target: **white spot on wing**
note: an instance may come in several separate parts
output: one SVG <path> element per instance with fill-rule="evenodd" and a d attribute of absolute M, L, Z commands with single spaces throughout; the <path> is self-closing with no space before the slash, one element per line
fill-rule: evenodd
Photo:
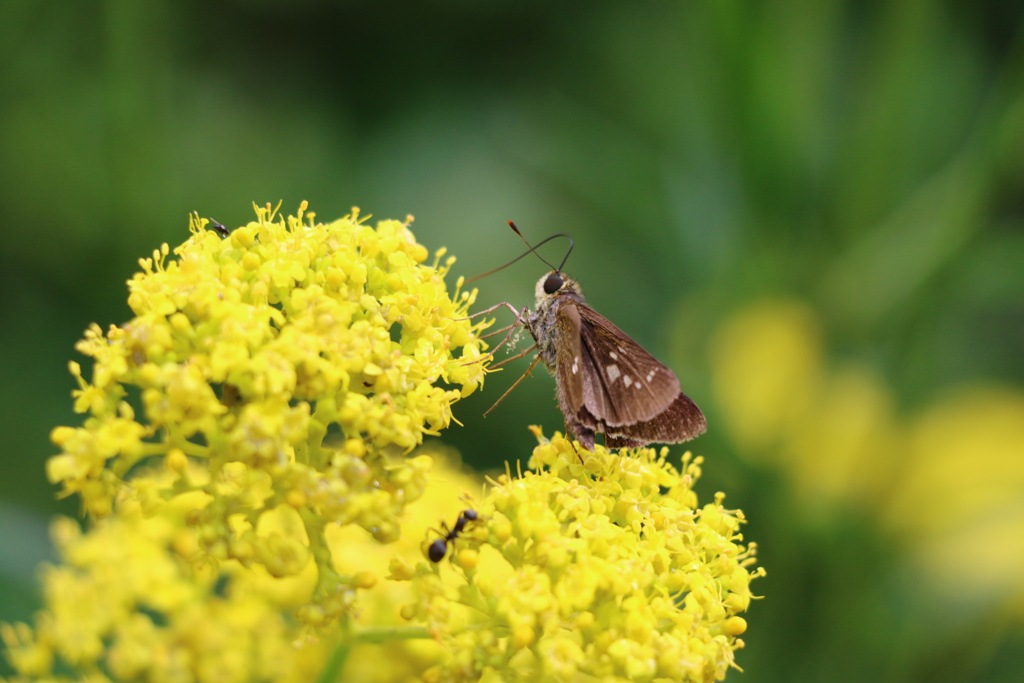
<path fill-rule="evenodd" d="M 618 360 L 618 355 L 614 352 L 610 352 L 610 357 L 614 360 Z"/>
<path fill-rule="evenodd" d="M 633 382 L 633 379 L 627 375 L 625 376 L 624 377 L 624 381 L 626 388 L 630 387 Z"/>
<path fill-rule="evenodd" d="M 609 378 L 609 381 L 614 382 L 621 374 L 620 370 L 618 366 L 613 364 L 606 367 L 606 372 Z"/>
<path fill-rule="evenodd" d="M 649 383 L 652 379 L 656 372 L 656 370 L 651 370 L 648 374 L 645 380 Z"/>
<path fill-rule="evenodd" d="M 575 357 L 573 363 L 571 370 L 573 374 L 577 374 L 578 372 L 578 365 L 579 357 Z"/>

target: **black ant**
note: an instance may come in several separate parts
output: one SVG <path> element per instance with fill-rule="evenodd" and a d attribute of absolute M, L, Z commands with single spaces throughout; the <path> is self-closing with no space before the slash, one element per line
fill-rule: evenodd
<path fill-rule="evenodd" d="M 439 562 L 444 558 L 447 553 L 449 543 L 454 541 L 460 533 L 462 533 L 468 523 L 477 521 L 478 517 L 477 512 L 471 509 L 467 509 L 461 512 L 453 528 L 449 530 L 446 524 L 442 521 L 442 528 L 445 533 L 444 538 L 438 538 L 431 543 L 427 553 L 430 560 L 435 563 Z"/>

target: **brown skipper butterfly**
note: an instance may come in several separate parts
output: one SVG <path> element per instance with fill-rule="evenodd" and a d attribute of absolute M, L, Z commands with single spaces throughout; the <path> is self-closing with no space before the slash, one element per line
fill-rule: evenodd
<path fill-rule="evenodd" d="M 535 340 L 534 345 L 494 367 L 537 350 L 537 355 L 525 373 L 491 408 L 488 413 L 542 361 L 555 378 L 557 399 L 568 431 L 588 450 L 593 451 L 595 433 L 603 433 L 607 448 L 638 447 L 653 443 L 675 443 L 687 441 L 706 431 L 706 419 L 695 403 L 682 392 L 676 375 L 617 327 L 587 304 L 579 284 L 565 275 L 560 267 L 555 268 L 537 281 L 535 310 L 525 307 L 520 311 L 506 302 L 474 315 L 482 315 L 505 305 L 516 314 L 516 322 L 496 333 L 508 330 L 506 338 L 489 353 L 490 357 L 510 339 L 518 327 L 525 326 Z M 510 220 L 509 224 L 530 248 L 530 252 L 540 257 Z"/>

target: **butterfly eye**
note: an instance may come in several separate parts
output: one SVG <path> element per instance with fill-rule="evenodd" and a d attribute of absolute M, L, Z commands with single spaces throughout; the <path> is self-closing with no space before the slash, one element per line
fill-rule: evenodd
<path fill-rule="evenodd" d="M 543 287 L 545 293 L 552 294 L 561 288 L 563 284 L 563 278 L 557 273 L 552 273 L 545 281 Z"/>

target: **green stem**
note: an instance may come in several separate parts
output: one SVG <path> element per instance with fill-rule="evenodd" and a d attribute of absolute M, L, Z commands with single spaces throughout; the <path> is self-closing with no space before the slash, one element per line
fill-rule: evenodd
<path fill-rule="evenodd" d="M 350 645 L 342 641 L 336 646 L 327 662 L 316 679 L 314 683 L 334 683 L 340 680 L 340 676 L 351 649 Z"/>
<path fill-rule="evenodd" d="M 428 629 L 424 626 L 372 626 L 354 629 L 351 634 L 351 642 L 379 643 L 396 640 L 427 639 L 431 637 Z"/>
<path fill-rule="evenodd" d="M 333 400 L 323 399 L 317 402 L 309 424 L 309 437 L 307 441 L 308 453 L 308 463 L 318 469 L 323 468 L 326 464 L 324 460 L 325 456 L 322 451 L 322 443 L 327 431 L 327 427 L 337 416 L 336 406 Z"/>
<path fill-rule="evenodd" d="M 316 678 L 314 683 L 335 683 L 340 680 L 343 669 L 353 645 L 357 643 L 372 643 L 376 644 L 394 640 L 429 639 L 430 635 L 428 629 L 422 626 L 379 626 L 354 629 L 342 627 L 343 634 L 340 642 L 336 645 L 324 667 Z"/>
<path fill-rule="evenodd" d="M 168 425 L 166 428 L 167 437 L 164 443 L 154 444 L 147 444 L 147 447 L 154 448 L 156 453 L 165 453 L 171 448 L 178 448 L 184 452 L 187 456 L 202 458 L 211 458 L 209 446 L 204 446 L 196 444 L 190 441 L 183 435 L 179 429 L 172 425 Z"/>
<path fill-rule="evenodd" d="M 187 455 L 191 457 L 206 458 L 210 458 L 210 451 L 209 447 L 198 445 L 186 440 L 182 440 L 173 445 L 177 447 L 183 451 Z"/>

